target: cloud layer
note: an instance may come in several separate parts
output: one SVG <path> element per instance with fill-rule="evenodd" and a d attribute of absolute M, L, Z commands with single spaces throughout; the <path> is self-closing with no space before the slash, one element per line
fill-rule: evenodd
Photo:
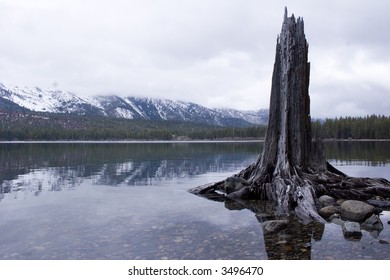
<path fill-rule="evenodd" d="M 330 117 L 351 115 L 384 114 L 388 115 L 390 111 L 390 36 L 387 36 L 390 19 L 387 14 L 390 9 L 390 1 L 384 0 L 339 1 L 333 0 L 321 1 L 209 0 L 129 0 L 81 0 L 0 0 L 0 81 L 8 85 L 54 87 L 86 95 L 109 94 L 157 97 L 196 102 L 211 107 L 229 107 L 239 109 L 256 109 L 268 107 L 276 38 L 280 31 L 285 6 L 289 7 L 289 12 L 304 18 L 311 65 L 311 110 L 314 117 Z"/>

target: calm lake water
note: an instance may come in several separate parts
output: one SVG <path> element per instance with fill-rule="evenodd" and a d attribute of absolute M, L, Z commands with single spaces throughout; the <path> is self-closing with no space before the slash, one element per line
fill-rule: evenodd
<path fill-rule="evenodd" d="M 332 223 L 303 225 L 292 219 L 288 230 L 278 235 L 264 236 L 261 228 L 262 214 L 228 204 L 208 200 L 189 193 L 190 188 L 224 179 L 241 170 L 256 160 L 263 148 L 262 143 L 245 142 L 241 143 L 0 143 L 0 259 L 213 259 L 390 259 L 390 212 L 385 211 L 380 215 L 384 228 L 381 232 L 362 231 L 363 235 L 360 240 L 345 240 L 340 226 Z M 342 171 L 353 176 L 382 177 L 390 179 L 390 142 L 336 142 L 326 144 L 326 156 L 330 162 Z M 253 208 L 266 210 L 268 205 L 260 204 Z"/>

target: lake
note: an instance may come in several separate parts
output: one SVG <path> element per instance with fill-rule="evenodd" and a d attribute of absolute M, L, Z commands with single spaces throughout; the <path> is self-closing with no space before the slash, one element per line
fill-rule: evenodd
<path fill-rule="evenodd" d="M 258 142 L 206 142 L 196 143 L 186 142 L 166 143 L 162 142 L 76 143 L 0 143 L 0 259 L 16 260 L 63 259 L 101 259 L 105 260 L 128 259 L 206 259 L 318 259 L 390 259 L 390 211 L 383 211 L 380 216 L 384 229 L 380 231 L 363 231 L 361 239 L 345 239 L 340 226 L 333 223 L 303 225 L 291 218 L 289 230 L 280 235 L 264 236 L 261 225 L 261 214 L 224 203 L 208 200 L 189 193 L 190 188 L 225 179 L 254 162 L 263 149 L 263 144 Z M 390 180 L 390 142 L 330 142 L 325 145 L 327 159 L 335 166 L 348 175 L 367 177 L 383 177 Z M 254 206 L 265 211 L 268 205 L 260 203 Z"/>

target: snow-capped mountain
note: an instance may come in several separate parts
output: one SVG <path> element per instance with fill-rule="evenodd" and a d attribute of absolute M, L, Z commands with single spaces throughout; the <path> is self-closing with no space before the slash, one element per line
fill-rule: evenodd
<path fill-rule="evenodd" d="M 1 84 L 0 85 L 0 98 L 2 98 L 12 102 L 19 106 L 29 110 L 39 112 L 62 113 L 72 113 L 83 114 L 98 113 L 102 111 L 92 104 L 92 99 L 84 99 L 79 97 L 75 94 L 58 90 L 43 90 L 37 87 L 32 88 L 24 87 L 22 88 L 18 87 L 8 88 Z"/>
<path fill-rule="evenodd" d="M 266 125 L 268 122 L 269 109 L 251 110 L 238 110 L 226 108 L 216 108 L 214 110 L 222 114 L 227 117 L 233 118 L 242 119 L 250 123 L 260 125 Z"/>
<path fill-rule="evenodd" d="M 74 93 L 57 90 L 44 90 L 37 87 L 31 88 L 7 87 L 0 83 L 0 110 L 10 109 L 15 110 L 27 109 L 32 111 L 54 113 L 72 113 L 82 115 L 100 115 L 120 118 L 133 119 L 158 120 L 168 120 L 204 123 L 221 126 L 234 126 L 238 127 L 256 124 L 266 124 L 268 115 L 268 110 L 251 111 L 241 111 L 230 109 L 210 109 L 200 105 L 190 102 L 174 101 L 166 99 L 150 98 L 127 97 L 123 98 L 115 95 L 107 96 L 81 97 Z"/>

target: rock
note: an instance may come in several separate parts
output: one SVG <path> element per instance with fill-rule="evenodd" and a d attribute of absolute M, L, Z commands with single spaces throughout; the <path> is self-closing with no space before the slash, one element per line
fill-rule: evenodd
<path fill-rule="evenodd" d="M 338 199 L 336 202 L 336 204 L 341 206 L 342 203 L 346 201 L 345 199 Z"/>
<path fill-rule="evenodd" d="M 335 213 L 331 215 L 329 219 L 332 220 L 333 219 L 337 219 L 335 218 L 341 219 L 340 214 L 338 213 Z M 338 211 L 339 212 L 339 207 L 336 207 Z"/>
<path fill-rule="evenodd" d="M 332 215 L 338 213 L 338 208 L 332 205 L 328 205 L 330 206 L 326 206 L 320 209 L 319 212 L 320 216 L 326 219 L 330 218 Z"/>
<path fill-rule="evenodd" d="M 343 225 L 342 228 L 344 236 L 347 239 L 360 239 L 362 235 L 359 223 L 355 222 L 346 221 Z"/>
<path fill-rule="evenodd" d="M 370 234 L 373 238 L 377 239 L 379 237 L 380 233 L 376 230 L 372 231 L 371 230 Z"/>
<path fill-rule="evenodd" d="M 241 178 L 235 177 L 228 177 L 225 181 L 224 185 L 224 189 L 227 194 L 229 194 L 240 190 L 246 186 L 249 186 L 250 184 L 249 182 Z"/>
<path fill-rule="evenodd" d="M 225 208 L 229 209 L 230 210 L 239 210 L 246 209 L 245 205 L 242 204 L 234 200 L 226 200 L 224 203 Z"/>
<path fill-rule="evenodd" d="M 333 223 L 340 226 L 344 225 L 345 221 L 341 220 L 343 219 L 338 218 L 335 218 L 331 219 L 332 222 Z"/>
<path fill-rule="evenodd" d="M 383 230 L 383 224 L 380 219 L 377 215 L 373 214 L 365 221 L 361 224 L 361 227 L 362 229 L 370 232 L 375 230 L 379 232 Z"/>
<path fill-rule="evenodd" d="M 334 198 L 327 195 L 323 195 L 319 198 L 319 202 L 324 206 L 331 205 L 335 204 L 335 200 Z"/>
<path fill-rule="evenodd" d="M 358 222 L 363 222 L 373 214 L 375 210 L 375 207 L 364 202 L 355 200 L 346 200 L 346 201 L 342 203 L 340 213 L 342 218 L 346 220 Z"/>
<path fill-rule="evenodd" d="M 368 203 L 376 207 L 383 208 L 390 208 L 390 201 L 385 200 L 369 199 L 371 200 L 367 200 L 367 204 Z"/>
<path fill-rule="evenodd" d="M 286 229 L 289 223 L 287 220 L 271 220 L 262 223 L 263 234 L 266 235 L 266 234 L 270 234 Z"/>

